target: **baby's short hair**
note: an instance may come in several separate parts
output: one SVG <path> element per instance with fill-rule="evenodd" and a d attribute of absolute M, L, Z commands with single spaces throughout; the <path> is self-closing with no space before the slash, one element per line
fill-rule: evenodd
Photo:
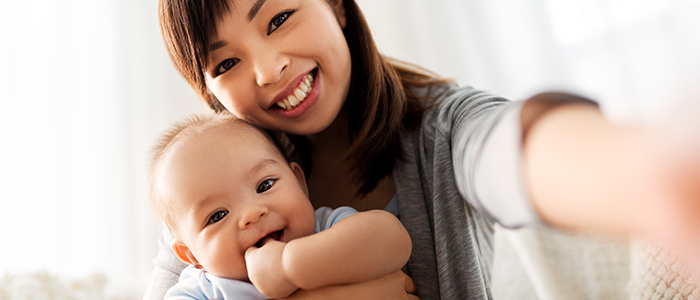
<path fill-rule="evenodd" d="M 176 123 L 168 130 L 163 134 L 154 147 L 149 169 L 149 201 L 157 215 L 165 224 L 174 236 L 177 237 L 176 227 L 169 208 L 165 203 L 162 194 L 156 187 L 158 172 L 159 168 L 167 154 L 184 142 L 186 142 L 193 137 L 208 130 L 225 127 L 235 131 L 235 126 L 245 126 L 253 128 L 261 133 L 266 139 L 286 160 L 288 156 L 280 149 L 280 145 L 276 138 L 269 133 L 238 118 L 227 112 L 213 113 L 194 114 L 182 121 Z"/>

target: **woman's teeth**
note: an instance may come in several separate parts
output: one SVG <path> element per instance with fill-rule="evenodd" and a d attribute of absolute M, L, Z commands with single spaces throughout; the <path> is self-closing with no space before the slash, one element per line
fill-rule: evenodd
<path fill-rule="evenodd" d="M 285 99 L 276 103 L 279 107 L 286 110 L 290 110 L 297 106 L 304 101 L 310 91 L 315 79 L 310 73 L 306 77 L 292 93 Z"/>

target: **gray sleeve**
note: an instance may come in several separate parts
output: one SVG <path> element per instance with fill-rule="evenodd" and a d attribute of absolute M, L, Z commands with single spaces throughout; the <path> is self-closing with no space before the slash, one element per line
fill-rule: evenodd
<path fill-rule="evenodd" d="M 453 142 L 453 162 L 456 182 L 460 192 L 472 205 L 485 212 L 503 226 L 509 228 L 535 224 L 539 222 L 539 218 L 530 201 L 524 181 L 522 163 L 520 112 L 523 102 L 511 102 L 491 109 L 491 112 L 482 114 L 477 122 L 470 122 L 473 126 L 460 126 L 455 128 Z"/>
<path fill-rule="evenodd" d="M 458 189 L 462 195 L 472 205 L 485 212 L 505 228 L 513 228 L 541 223 L 541 219 L 532 204 L 525 181 L 523 162 L 521 111 L 527 101 L 543 101 L 550 104 L 548 108 L 567 103 L 577 103 L 591 105 L 598 105 L 591 100 L 573 95 L 560 93 L 542 93 L 525 101 L 511 102 L 493 106 L 467 123 L 471 126 L 460 126 L 459 117 L 455 122 L 453 141 L 453 162 Z"/>
<path fill-rule="evenodd" d="M 159 252 L 153 261 L 154 267 L 150 280 L 144 295 L 143 300 L 163 300 L 165 295 L 169 288 L 175 285 L 178 281 L 181 273 L 188 265 L 179 260 L 172 251 L 170 247 L 172 237 L 168 231 L 165 228 L 159 242 Z"/>

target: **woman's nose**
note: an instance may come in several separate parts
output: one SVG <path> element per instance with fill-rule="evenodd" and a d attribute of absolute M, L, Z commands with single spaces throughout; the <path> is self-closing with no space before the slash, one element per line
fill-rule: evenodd
<path fill-rule="evenodd" d="M 260 221 L 261 218 L 265 216 L 269 213 L 269 209 L 265 206 L 253 203 L 241 208 L 242 213 L 241 217 L 239 221 L 239 226 L 242 230 Z"/>
<path fill-rule="evenodd" d="M 260 49 L 257 53 L 254 66 L 255 78 L 257 84 L 261 87 L 279 82 L 281 80 L 283 73 L 286 69 L 289 63 L 289 59 L 287 56 L 279 54 L 278 52 L 270 48 L 265 49 Z"/>

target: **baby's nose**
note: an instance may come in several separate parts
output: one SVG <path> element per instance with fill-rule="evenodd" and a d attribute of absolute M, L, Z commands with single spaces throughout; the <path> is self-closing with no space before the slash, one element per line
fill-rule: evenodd
<path fill-rule="evenodd" d="M 261 218 L 269 213 L 267 207 L 260 205 L 252 204 L 248 205 L 242 209 L 242 214 L 241 218 L 239 222 L 239 226 L 242 230 L 253 224 L 259 222 Z"/>

